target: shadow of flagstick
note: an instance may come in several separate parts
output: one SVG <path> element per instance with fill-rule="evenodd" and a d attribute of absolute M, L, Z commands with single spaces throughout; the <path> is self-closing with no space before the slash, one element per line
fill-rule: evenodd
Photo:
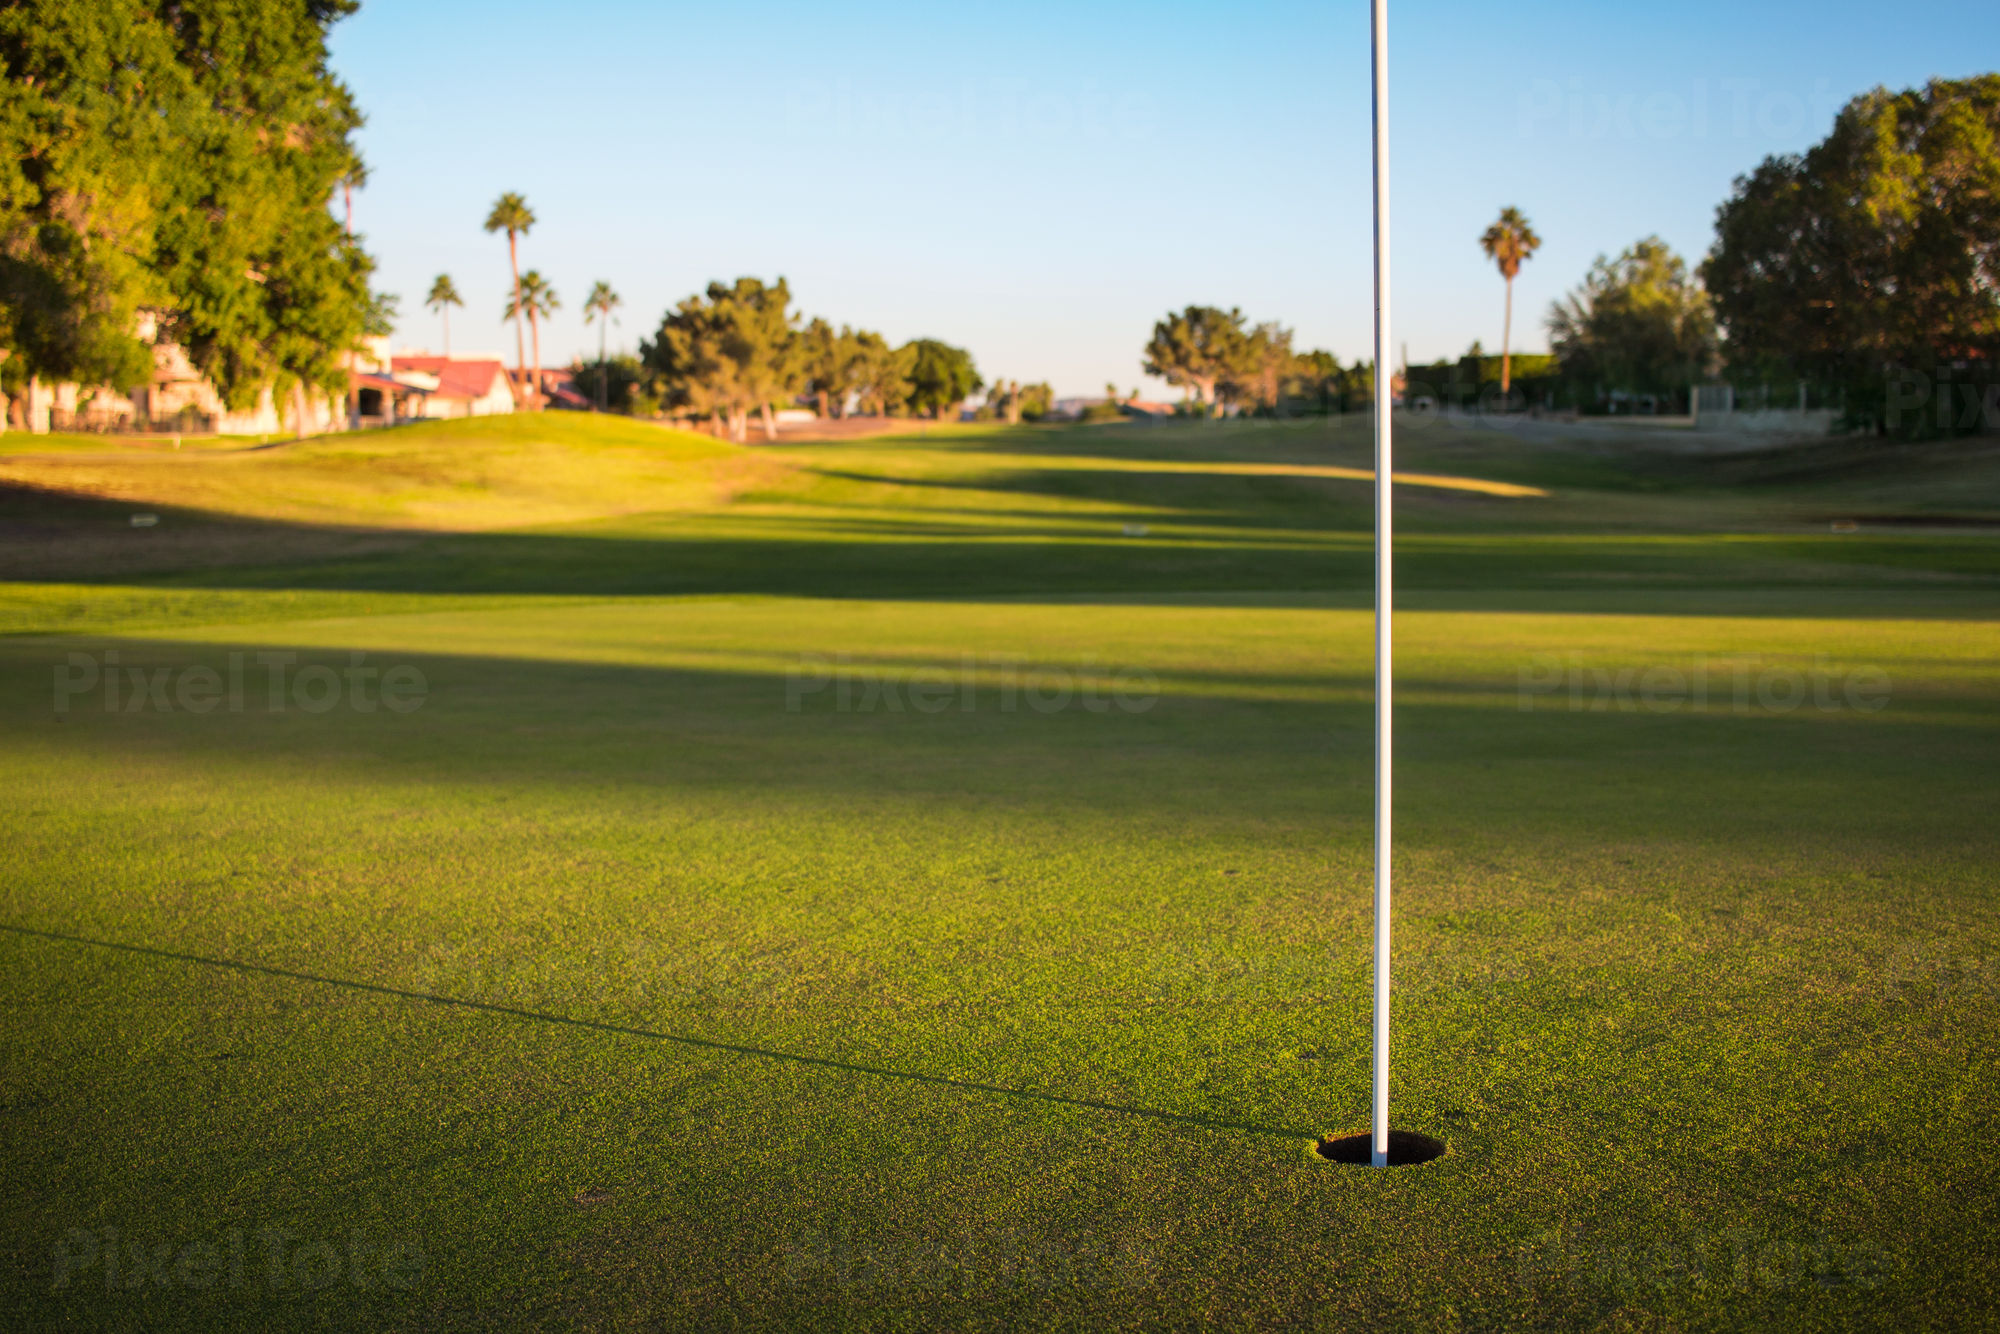
<path fill-rule="evenodd" d="M 1139 1117 L 1215 1130 L 1246 1132 L 1296 1139 L 1318 1139 L 1320 1132 L 1217 1119 L 871 1065 L 568 1016 L 265 965 L 0 923 L 0 929 L 15 935 L 177 961 L 207 967 L 325 985 L 593 1031 L 665 1042 L 689 1047 L 914 1082 L 968 1092 L 976 1092 Z"/>

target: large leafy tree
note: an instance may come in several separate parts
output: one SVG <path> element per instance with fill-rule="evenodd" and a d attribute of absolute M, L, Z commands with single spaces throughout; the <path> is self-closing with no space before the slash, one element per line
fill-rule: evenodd
<path fill-rule="evenodd" d="M 987 409 L 992 415 L 1011 425 L 1019 425 L 1030 410 L 1029 401 L 1037 392 L 1047 390 L 1047 385 L 1031 385 L 1024 388 L 1019 380 L 1004 380 L 995 383 L 988 392 Z M 1052 395 L 1045 397 L 1033 411 L 1034 416 L 1046 415 Z"/>
<path fill-rule="evenodd" d="M 1015 423 L 1024 420 L 1039 421 L 1053 413 L 1055 397 L 1052 387 L 1046 382 L 1037 382 L 1026 385 L 1015 384 L 1010 397 L 1009 421 Z"/>
<path fill-rule="evenodd" d="M 1716 350 L 1715 321 L 1707 295 L 1693 278 L 1684 262 L 1658 236 L 1641 240 L 1613 260 L 1600 255 L 1579 287 L 1552 307 L 1547 321 L 1551 340 L 1564 372 L 1583 392 L 1679 393 L 1700 382 L 1708 371 Z"/>
<path fill-rule="evenodd" d="M 579 383 L 589 383 L 592 376 L 602 376 L 605 387 L 601 406 L 605 411 L 650 415 L 659 407 L 654 389 L 658 376 L 630 353 L 620 353 L 589 364 L 581 357 L 574 358 L 570 367 L 572 378 Z"/>
<path fill-rule="evenodd" d="M 1186 388 L 1197 403 L 1211 403 L 1218 415 L 1222 405 L 1216 394 L 1219 387 L 1244 365 L 1249 340 L 1241 310 L 1192 305 L 1157 322 L 1143 353 L 1143 370 L 1164 379 L 1170 384 Z"/>
<path fill-rule="evenodd" d="M 0 59 L 7 67 L 0 108 L 0 318 L 9 376 L 43 376 L 128 387 L 150 377 L 150 360 L 139 334 L 141 308 L 154 310 L 159 334 L 179 341 L 232 407 L 247 406 L 265 389 L 290 387 L 300 408 L 306 384 L 337 389 L 367 308 L 369 261 L 327 208 L 335 184 L 361 171 L 350 137 L 361 121 L 348 93 L 326 68 L 328 26 L 354 6 L 346 0 L 313 0 L 297 5 L 245 5 L 236 0 L 180 0 L 170 8 L 128 0 L 26 0 L 0 9 Z"/>
<path fill-rule="evenodd" d="M 783 277 L 771 284 L 746 276 L 732 285 L 712 282 L 704 295 L 687 297 L 664 318 L 655 339 L 642 345 L 642 359 L 659 374 L 668 405 L 715 417 L 738 443 L 746 438 L 749 413 L 760 412 L 767 441 L 776 439 L 773 404 L 795 392 L 799 381 L 796 317 L 791 311 L 789 289 Z"/>
<path fill-rule="evenodd" d="M 514 321 L 517 337 L 517 373 L 525 376 L 527 371 L 526 354 L 521 312 L 525 310 L 521 289 L 522 281 L 518 253 L 518 238 L 532 230 L 536 220 L 523 195 L 517 192 L 506 192 L 497 198 L 483 225 L 488 233 L 505 232 L 508 241 L 512 284 L 512 297 L 508 305 L 509 314 Z"/>
<path fill-rule="evenodd" d="M 350 137 L 362 122 L 350 94 L 327 69 L 326 34 L 331 22 L 354 9 L 353 0 L 312 0 L 300 5 L 247 5 L 235 0 L 181 0 L 159 11 L 194 86 L 196 107 L 175 126 L 177 205 L 162 215 L 155 260 L 173 302 L 169 331 L 233 406 L 247 406 L 265 386 L 289 384 L 300 407 L 305 384 L 336 391 L 345 382 L 347 353 L 359 337 L 371 301 L 366 281 L 373 265 L 326 207 L 337 184 L 361 172 Z"/>
<path fill-rule="evenodd" d="M 914 345 L 893 348 L 881 334 L 864 330 L 853 335 L 853 355 L 850 364 L 850 385 L 858 393 L 862 408 L 884 417 L 904 410 L 911 393 L 910 373 L 914 359 Z"/>
<path fill-rule="evenodd" d="M 844 329 L 837 332 L 827 320 L 816 316 L 798 333 L 798 365 L 807 390 L 817 398 L 820 416 L 827 417 L 844 404 L 847 388 L 848 363 L 851 350 L 851 331 Z"/>
<path fill-rule="evenodd" d="M 886 339 L 879 333 L 867 330 L 856 330 L 843 323 L 837 339 L 837 375 L 832 396 L 834 416 L 845 417 L 850 398 L 858 402 L 868 391 L 872 382 L 884 379 L 882 372 L 886 366 L 891 380 L 901 376 L 900 382 L 890 386 L 898 397 L 908 395 L 907 379 L 908 359 L 889 349 Z"/>
<path fill-rule="evenodd" d="M 1256 325 L 1238 346 L 1233 362 L 1225 367 L 1216 388 L 1219 400 L 1228 403 L 1251 402 L 1274 413 L 1280 408 L 1286 379 L 1293 368 L 1294 358 L 1292 348 L 1293 332 L 1274 321 Z"/>
<path fill-rule="evenodd" d="M 880 355 L 888 347 L 880 335 L 842 325 L 837 332 L 826 320 L 816 317 L 799 332 L 799 368 L 805 390 L 816 396 L 822 416 L 844 417 L 849 397 L 867 392 L 873 379 L 883 378 L 875 373 L 885 369 Z M 906 382 L 894 390 L 899 401 L 909 393 Z"/>
<path fill-rule="evenodd" d="M 1344 408 L 1346 395 L 1350 388 L 1350 373 L 1344 368 L 1336 355 L 1323 349 L 1314 349 L 1294 357 L 1290 370 L 1291 386 L 1301 396 L 1315 402 L 1320 412 L 1330 414 L 1338 406 Z"/>
<path fill-rule="evenodd" d="M 1512 288 L 1523 264 L 1543 244 L 1525 216 L 1517 207 L 1509 206 L 1502 209 L 1497 220 L 1481 235 L 1480 244 L 1486 256 L 1494 261 L 1505 281 L 1506 290 L 1502 348 L 1501 393 L 1505 396 L 1511 389 L 1511 330 Z"/>
<path fill-rule="evenodd" d="M 0 53 L 7 75 L 0 87 L 0 127 L 8 150 L 0 156 L 0 333 L 9 388 L 37 378 L 132 384 L 144 381 L 151 361 L 136 334 L 139 306 L 160 299 L 164 291 L 150 265 L 158 215 L 173 202 L 159 108 L 185 106 L 191 90 L 164 31 L 139 4 L 18 4 L 0 8 Z"/>
<path fill-rule="evenodd" d="M 1797 376 L 1842 391 L 1849 420 L 1887 427 L 1890 384 L 1900 374 L 1932 375 L 1951 363 L 2000 364 L 2000 75 L 1990 74 L 1897 92 L 1875 89 L 1844 107 L 1826 139 L 1803 155 L 1771 157 L 1736 183 L 1733 195 L 1718 210 L 1716 243 L 1702 270 L 1727 336 L 1730 368 L 1744 374 Z"/>
<path fill-rule="evenodd" d="M 729 323 L 717 300 L 689 296 L 664 316 L 654 339 L 641 341 L 641 359 L 658 377 L 664 407 L 714 417 L 719 431 L 732 439 L 739 439 L 737 408 L 742 398 L 736 358 L 732 354 Z M 711 284 L 711 292 L 721 287 Z"/>
<path fill-rule="evenodd" d="M 507 316 L 519 322 L 524 316 L 530 326 L 533 352 L 532 387 L 534 409 L 538 411 L 544 406 L 544 391 L 539 342 L 539 324 L 561 306 L 551 284 L 536 270 L 531 269 L 517 278 L 514 290 L 515 294 L 506 311 Z"/>
<path fill-rule="evenodd" d="M 362 319 L 361 332 L 366 337 L 386 336 L 392 333 L 397 322 L 401 298 L 397 294 L 376 292 L 372 294 Z"/>
<path fill-rule="evenodd" d="M 739 349 L 742 367 L 741 379 L 750 404 L 760 414 L 767 442 L 776 439 L 774 408 L 777 402 L 794 397 L 799 387 L 796 315 L 791 311 L 788 285 L 782 277 L 769 286 L 754 278 L 740 278 L 728 294 L 726 307 L 733 332 L 733 345 Z"/>
<path fill-rule="evenodd" d="M 909 390 L 907 402 L 913 411 L 940 419 L 984 385 L 969 351 L 932 339 L 915 339 L 907 345 Z"/>

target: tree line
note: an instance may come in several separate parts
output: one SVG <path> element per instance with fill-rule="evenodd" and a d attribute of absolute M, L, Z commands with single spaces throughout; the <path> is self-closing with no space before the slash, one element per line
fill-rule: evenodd
<path fill-rule="evenodd" d="M 1644 237 L 1614 256 L 1599 255 L 1578 284 L 1545 313 L 1552 355 L 1515 357 L 1510 347 L 1514 280 L 1542 243 L 1522 210 L 1509 206 L 1478 239 L 1506 284 L 1501 354 L 1489 357 L 1476 342 L 1463 358 L 1404 367 L 1410 395 L 1498 404 L 1533 402 L 1603 411 L 1645 400 L 1685 409 L 1699 386 L 1721 380 L 1778 389 L 1776 400 L 1830 402 L 1847 428 L 1924 435 L 2000 427 L 2000 191 L 2000 74 L 1892 91 L 1878 88 L 1849 101 L 1822 142 L 1803 154 L 1773 156 L 1739 180 L 1717 211 L 1716 239 L 1706 257 L 1692 265 L 1657 236 Z M 1302 400 L 1364 408 L 1373 392 L 1365 362 L 1343 371 L 1327 353 L 1292 354 L 1289 331 L 1274 322 L 1247 327 L 1239 311 L 1193 305 L 1158 322 L 1142 353 L 1145 370 L 1187 390 L 1192 411 L 1279 411 Z"/>
<path fill-rule="evenodd" d="M 597 371 L 606 404 L 615 410 L 710 419 L 718 434 L 740 442 L 747 438 L 750 420 L 757 417 L 766 439 L 776 438 L 776 410 L 801 400 L 816 400 L 820 416 L 843 417 L 851 410 L 886 416 L 914 415 L 945 419 L 985 384 L 969 351 L 932 338 L 917 338 L 897 347 L 877 332 L 815 317 L 807 321 L 794 308 L 788 282 L 745 276 L 730 283 L 714 282 L 665 313 L 652 336 L 641 340 L 638 356 L 610 360 L 601 354 L 597 367 L 577 366 L 580 377 Z"/>
<path fill-rule="evenodd" d="M 743 277 L 687 297 L 664 315 L 653 337 L 642 339 L 638 356 L 610 356 L 605 349 L 608 327 L 623 301 L 607 281 L 596 281 L 583 304 L 586 322 L 598 324 L 600 348 L 595 363 L 573 362 L 572 379 L 594 393 L 600 410 L 711 419 L 720 435 L 742 442 L 755 416 L 768 439 L 776 437 L 775 411 L 802 399 L 816 399 L 820 416 L 841 417 L 852 408 L 880 415 L 946 416 L 985 385 L 969 352 L 939 340 L 921 337 L 896 347 L 878 332 L 801 317 L 794 309 L 787 281 Z M 537 222 L 523 195 L 500 195 L 486 219 L 485 230 L 508 235 L 510 280 L 504 315 L 515 324 L 518 367 L 532 407 L 546 401 L 540 342 L 541 323 L 561 306 L 555 290 L 537 270 L 520 268 L 519 242 Z M 449 315 L 464 303 L 450 274 L 439 274 L 425 302 L 443 321 L 445 355 L 450 356 Z M 1020 386 L 997 384 L 992 402 L 1012 402 L 1010 420 L 1021 420 Z"/>
<path fill-rule="evenodd" d="M 1936 434 L 2000 426 L 2000 153 L 2000 75 L 1991 74 L 1894 92 L 1879 87 L 1849 101 L 1824 140 L 1803 154 L 1771 156 L 1737 182 L 1718 210 L 1715 241 L 1703 261 L 1692 266 L 1654 235 L 1611 257 L 1599 256 L 1579 285 L 1551 307 L 1546 319 L 1554 359 L 1535 387 L 1589 407 L 1645 395 L 1685 403 L 1697 386 L 1718 379 L 1808 393 L 1836 404 L 1842 425 L 1881 433 Z M 1517 210 L 1509 208 L 1482 240 L 1510 285 L 1520 265 L 1540 243 Z M 1501 393 L 1511 388 L 1502 358 Z"/>
<path fill-rule="evenodd" d="M 1157 321 L 1141 356 L 1144 371 L 1186 391 L 1186 412 L 1219 417 L 1232 409 L 1281 414 L 1310 404 L 1320 411 L 1348 410 L 1373 392 L 1373 371 L 1363 361 L 1345 368 L 1332 353 L 1321 350 L 1294 352 L 1294 332 L 1274 320 L 1247 326 L 1242 310 L 1192 304 Z"/>
<path fill-rule="evenodd" d="M 0 9 L 0 131 L 8 150 L 0 153 L 0 387 L 15 403 L 31 380 L 127 385 L 149 382 L 153 367 L 142 315 L 150 316 L 160 338 L 179 343 L 232 409 L 251 406 L 267 388 L 291 397 L 302 422 L 305 390 L 345 391 L 347 349 L 393 313 L 367 290 L 372 261 L 326 207 L 334 190 L 366 179 L 351 137 L 363 120 L 348 91 L 327 68 L 326 37 L 331 24 L 354 9 L 354 0 L 313 0 L 287 5 L 188 0 L 165 6 L 134 0 L 21 0 Z"/>
<path fill-rule="evenodd" d="M 1773 157 L 1742 179 L 1718 210 L 1716 242 L 1705 260 L 1692 266 L 1655 235 L 1597 261 L 1544 318 L 1553 355 L 1516 358 L 1510 348 L 1514 281 L 1543 242 L 1519 208 L 1506 207 L 1478 239 L 1506 285 L 1500 356 L 1488 357 L 1476 342 L 1464 358 L 1404 369 L 1412 390 L 1447 399 L 1485 397 L 1605 410 L 1643 399 L 1685 408 L 1697 387 L 1721 377 L 1809 387 L 1839 402 L 1847 425 L 1924 431 L 2000 424 L 2000 403 L 1981 413 L 2000 378 L 2000 160 L 2000 76 L 1990 75 L 1893 93 L 1878 88 L 1848 103 L 1827 139 L 1803 155 Z M 968 353 L 928 338 L 892 348 L 878 333 L 793 316 L 786 283 L 744 278 L 683 300 L 636 356 L 613 363 L 602 352 L 603 323 L 618 299 L 600 282 L 587 308 L 600 323 L 599 403 L 711 417 L 731 438 L 742 439 L 754 413 L 771 435 L 773 407 L 806 395 L 832 416 L 854 403 L 867 412 L 944 415 L 983 385 Z M 1240 310 L 1193 304 L 1158 321 L 1141 354 L 1144 370 L 1186 390 L 1187 413 L 1344 411 L 1372 404 L 1372 365 L 1293 348 L 1293 332 L 1275 320 L 1249 324 Z M 1049 413 L 1048 386 L 998 382 L 979 416 L 1016 422 Z M 509 315 L 534 329 L 539 382 L 538 320 L 555 307 L 554 291 L 516 261 Z M 524 234 L 534 219 L 518 196 L 502 196 L 487 228 Z M 1890 421 L 1913 376 L 1939 408 Z"/>
<path fill-rule="evenodd" d="M 2000 427 L 2000 73 L 1895 92 L 1879 88 L 1855 98 L 1840 112 L 1829 136 L 1805 154 L 1772 156 L 1739 181 L 1717 215 L 1717 240 L 1700 273 L 1727 338 L 1722 349 L 1732 372 L 1748 377 L 1787 376 L 1837 392 L 1849 425 L 1924 434 Z"/>
<path fill-rule="evenodd" d="M 1479 240 L 1508 284 L 1501 356 L 1488 355 L 1477 340 L 1463 357 L 1405 366 L 1405 399 L 1505 410 L 1527 404 L 1629 412 L 1649 399 L 1654 406 L 1685 407 L 1693 388 L 1719 373 L 1719 333 L 1710 300 L 1695 271 L 1658 236 L 1644 238 L 1614 257 L 1598 256 L 1577 287 L 1552 304 L 1545 318 L 1552 354 L 1514 354 L 1506 341 L 1511 324 L 1511 286 L 1523 263 L 1540 247 L 1540 239 L 1519 209 L 1509 207 Z"/>

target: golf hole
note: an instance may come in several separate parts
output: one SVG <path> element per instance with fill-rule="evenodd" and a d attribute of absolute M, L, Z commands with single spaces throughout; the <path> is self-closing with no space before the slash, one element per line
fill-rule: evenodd
<path fill-rule="evenodd" d="M 1426 1163 L 1446 1155 L 1448 1147 L 1443 1141 L 1415 1132 L 1391 1130 L 1389 1136 L 1388 1165 L 1393 1167 Z M 1372 1139 L 1369 1133 L 1364 1132 L 1338 1137 L 1320 1139 L 1315 1147 L 1315 1153 L 1321 1158 L 1341 1164 L 1367 1166 L 1372 1164 Z"/>

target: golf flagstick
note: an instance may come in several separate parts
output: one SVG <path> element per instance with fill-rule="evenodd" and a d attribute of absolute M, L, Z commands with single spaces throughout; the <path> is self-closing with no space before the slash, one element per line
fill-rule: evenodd
<path fill-rule="evenodd" d="M 1373 194 L 1374 221 L 1375 567 L 1375 639 L 1374 912 L 1373 1074 L 1371 1164 L 1378 1168 L 1389 1164 L 1390 983 L 1392 684 L 1392 447 L 1390 346 L 1388 101 L 1387 94 L 1387 0 L 1372 0 Z"/>

